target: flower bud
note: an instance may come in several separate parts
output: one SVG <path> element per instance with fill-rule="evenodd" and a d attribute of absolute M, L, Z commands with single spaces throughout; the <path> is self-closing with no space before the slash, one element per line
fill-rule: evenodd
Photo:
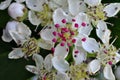
<path fill-rule="evenodd" d="M 27 16 L 27 12 L 28 12 L 26 7 L 22 4 L 18 3 L 13 3 L 9 6 L 8 11 L 9 15 L 14 19 L 19 21 L 23 21 Z"/>

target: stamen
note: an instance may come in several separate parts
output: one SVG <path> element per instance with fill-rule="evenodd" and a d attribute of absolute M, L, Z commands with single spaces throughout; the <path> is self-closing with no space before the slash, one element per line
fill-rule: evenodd
<path fill-rule="evenodd" d="M 80 52 L 77 50 L 73 52 L 76 54 L 78 54 Z"/>
<path fill-rule="evenodd" d="M 75 22 L 77 20 L 73 19 L 72 18 L 72 22 Z"/>
<path fill-rule="evenodd" d="M 55 24 L 55 27 L 58 28 L 61 26 L 59 24 Z"/>
<path fill-rule="evenodd" d="M 55 49 L 54 47 L 50 49 L 52 50 L 51 51 L 54 53 Z"/>
<path fill-rule="evenodd" d="M 57 42 L 57 40 L 58 39 L 54 38 L 53 37 L 52 42 Z"/>
<path fill-rule="evenodd" d="M 87 23 L 83 22 L 80 24 L 84 27 L 87 25 L 85 24 Z"/>
<path fill-rule="evenodd" d="M 56 30 L 55 32 L 54 30 L 53 35 L 56 36 L 57 34 Z"/>
<path fill-rule="evenodd" d="M 62 41 L 60 45 L 63 46 L 66 44 L 63 42 Z"/>
<path fill-rule="evenodd" d="M 76 39 L 72 39 L 72 43 L 75 43 L 76 41 Z"/>
<path fill-rule="evenodd" d="M 67 22 L 66 19 L 64 19 L 60 22 L 65 23 Z"/>
<path fill-rule="evenodd" d="M 82 38 L 82 41 L 85 42 L 86 40 L 86 38 Z"/>
<path fill-rule="evenodd" d="M 75 22 L 74 27 L 78 28 L 79 26 L 77 22 L 76 24 Z"/>
<path fill-rule="evenodd" d="M 112 61 L 109 61 L 108 64 L 111 65 L 112 65 Z"/>

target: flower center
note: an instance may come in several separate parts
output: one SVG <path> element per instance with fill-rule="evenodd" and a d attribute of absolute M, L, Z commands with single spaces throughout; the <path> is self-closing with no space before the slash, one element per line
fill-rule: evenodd
<path fill-rule="evenodd" d="M 88 8 L 87 14 L 94 20 L 92 21 L 96 21 L 95 22 L 99 20 L 106 20 L 107 19 L 106 14 L 103 10 L 104 9 L 104 5 L 101 4 L 98 6 Z"/>
<path fill-rule="evenodd" d="M 26 54 L 24 55 L 30 56 L 35 53 L 39 53 L 39 48 L 37 44 L 37 42 L 35 38 L 30 38 L 29 40 L 25 42 L 22 46 L 22 51 Z"/>
<path fill-rule="evenodd" d="M 84 63 L 83 63 L 79 65 L 72 65 L 71 64 L 70 69 L 69 73 L 68 73 L 71 79 L 72 80 L 84 80 L 89 79 L 89 75 L 87 70 L 85 69 L 87 69 L 87 65 Z"/>
<path fill-rule="evenodd" d="M 37 12 L 37 16 L 41 19 L 39 20 L 43 20 L 42 21 L 41 25 L 44 26 L 50 25 L 52 22 L 52 15 L 53 11 L 51 10 L 47 4 L 44 4 L 43 6 L 43 10 L 41 12 Z"/>
<path fill-rule="evenodd" d="M 78 34 L 77 29 L 77 27 L 76 29 L 72 29 L 72 24 L 71 23 L 67 23 L 65 19 L 64 18 L 61 22 L 65 25 L 63 26 L 58 25 L 60 24 L 55 24 L 55 29 L 56 27 L 57 31 L 55 31 L 54 30 L 53 35 L 56 37 L 51 40 L 54 42 L 62 42 L 61 45 L 62 46 L 64 46 L 64 43 L 67 42 L 68 46 L 70 46 L 76 42 L 75 36 Z M 77 23 L 75 26 L 75 28 L 77 26 L 78 27 Z M 57 40 L 56 38 L 57 36 Z"/>
<path fill-rule="evenodd" d="M 104 46 L 101 50 L 101 53 L 98 53 L 97 57 L 101 62 L 102 65 L 106 65 L 107 64 L 111 65 L 116 63 L 115 56 L 116 58 L 116 48 L 113 46 L 108 49 L 105 49 Z"/>

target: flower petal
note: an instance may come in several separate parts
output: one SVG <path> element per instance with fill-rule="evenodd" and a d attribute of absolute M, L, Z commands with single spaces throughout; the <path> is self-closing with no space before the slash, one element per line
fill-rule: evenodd
<path fill-rule="evenodd" d="M 69 49 L 66 43 L 65 44 L 64 46 L 61 46 L 61 43 L 60 43 L 55 47 L 54 56 L 62 57 L 60 58 L 65 58 L 68 54 L 69 51 L 67 50 Z"/>
<path fill-rule="evenodd" d="M 35 74 L 39 74 L 39 72 L 35 66 L 31 65 L 28 65 L 24 67 L 29 71 L 30 72 L 31 72 Z"/>
<path fill-rule="evenodd" d="M 101 2 L 101 0 L 85 0 L 83 1 L 89 5 L 89 6 L 93 7 L 94 6 L 98 6 Z"/>
<path fill-rule="evenodd" d="M 106 46 L 108 46 L 110 38 L 111 31 L 108 29 L 107 30 L 107 26 L 105 22 L 103 21 L 98 21 L 96 32 L 97 35 L 101 40 L 105 45 L 106 43 Z"/>
<path fill-rule="evenodd" d="M 98 71 L 100 70 L 100 61 L 96 59 L 94 60 L 92 60 L 88 65 L 89 72 L 94 74 Z"/>
<path fill-rule="evenodd" d="M 52 67 L 52 54 L 48 54 L 45 58 L 44 62 L 44 66 L 46 70 L 51 71 Z"/>
<path fill-rule="evenodd" d="M 82 44 L 83 48 L 88 52 L 90 53 L 95 52 L 97 52 L 99 49 L 99 45 L 95 39 L 93 38 L 83 38 L 82 41 L 83 39 Z M 84 41 L 84 39 L 85 39 L 85 40 Z"/>
<path fill-rule="evenodd" d="M 36 25 L 38 26 L 41 22 L 41 21 L 37 16 L 37 14 L 36 16 L 34 11 L 29 11 L 28 14 L 28 18 L 31 24 Z"/>
<path fill-rule="evenodd" d="M 115 77 L 112 71 L 112 69 L 110 65 L 108 64 L 104 67 L 103 74 L 104 72 L 104 77 L 108 80 L 115 80 Z"/>
<path fill-rule="evenodd" d="M 24 35 L 17 33 L 19 32 L 13 31 L 9 31 L 11 36 L 15 42 L 19 45 L 19 44 L 23 44 L 26 40 L 26 37 Z"/>
<path fill-rule="evenodd" d="M 23 53 L 21 48 L 16 48 L 8 54 L 8 58 L 11 59 L 18 59 L 24 56 L 24 53 Z"/>
<path fill-rule="evenodd" d="M 73 26 L 72 26 L 74 29 L 74 25 L 77 23 L 79 26 L 78 31 L 81 35 L 82 34 L 90 35 L 90 33 L 92 30 L 93 29 L 91 25 L 88 17 L 87 14 L 81 12 L 77 15 L 76 15 L 74 19 L 77 21 L 73 22 Z"/>
<path fill-rule="evenodd" d="M 12 0 L 6 0 L 0 3 L 0 10 L 3 10 L 7 8 L 10 4 Z"/>
<path fill-rule="evenodd" d="M 68 0 L 49 0 L 48 4 L 50 8 L 54 10 L 61 7 L 63 9 L 67 8 L 67 4 L 68 6 L 67 1 Z"/>
<path fill-rule="evenodd" d="M 53 14 L 53 18 L 54 24 L 58 24 L 62 26 L 64 25 L 62 22 L 63 19 L 67 19 L 65 20 L 68 21 L 67 18 L 67 14 L 60 8 L 59 8 L 55 10 Z"/>
<path fill-rule="evenodd" d="M 25 2 L 25 0 L 15 0 L 15 1 L 20 3 Z"/>
<path fill-rule="evenodd" d="M 44 28 L 40 31 L 40 35 L 43 40 L 52 42 L 52 39 L 56 37 L 53 35 L 54 30 L 55 31 L 57 30 L 52 26 L 48 26 Z"/>
<path fill-rule="evenodd" d="M 58 57 L 60 56 L 56 56 L 52 58 L 52 63 L 55 69 L 62 73 L 63 73 L 68 70 L 69 70 L 69 65 L 67 61 L 62 58 Z"/>
<path fill-rule="evenodd" d="M 70 80 L 70 76 L 69 78 L 66 73 L 63 73 L 57 72 L 57 75 L 55 76 L 55 80 Z"/>
<path fill-rule="evenodd" d="M 73 0 L 75 1 L 71 0 L 68 0 L 69 8 L 70 13 L 75 16 L 76 15 L 80 12 L 85 12 L 86 10 L 86 6 L 84 2 L 79 0 Z"/>
<path fill-rule="evenodd" d="M 36 65 L 38 69 L 38 70 L 43 69 L 43 57 L 41 55 L 37 54 L 33 54 L 33 58 L 35 61 Z"/>
<path fill-rule="evenodd" d="M 17 29 L 18 33 L 23 35 L 27 38 L 31 36 L 31 31 L 27 25 L 21 22 L 22 23 L 18 23 L 17 27 L 18 25 Z"/>
<path fill-rule="evenodd" d="M 10 34 L 7 34 L 6 31 L 7 30 L 3 30 L 2 40 L 6 42 L 10 42 L 12 40 L 12 36 L 11 38 Z"/>
<path fill-rule="evenodd" d="M 40 12 L 41 11 L 43 10 L 43 5 L 45 2 L 45 0 L 26 0 L 26 4 L 29 9 Z"/>
<path fill-rule="evenodd" d="M 108 5 L 104 8 L 103 12 L 104 10 L 106 14 L 106 16 L 111 17 L 115 16 L 120 10 L 120 3 L 112 3 Z"/>
<path fill-rule="evenodd" d="M 115 76 L 117 80 L 120 80 L 120 66 L 117 66 L 116 70 L 115 68 Z"/>
<path fill-rule="evenodd" d="M 73 51 L 73 57 L 75 61 L 76 66 L 77 64 L 81 64 L 82 62 L 86 60 L 87 54 L 87 52 L 81 47 L 76 47 Z"/>
<path fill-rule="evenodd" d="M 47 50 L 51 50 L 54 46 L 53 42 L 52 44 L 51 41 L 43 40 L 44 39 L 39 39 L 38 42 L 38 46 L 42 48 Z"/>

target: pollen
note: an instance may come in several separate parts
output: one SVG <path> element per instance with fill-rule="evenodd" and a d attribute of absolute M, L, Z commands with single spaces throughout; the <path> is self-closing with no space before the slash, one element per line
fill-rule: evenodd
<path fill-rule="evenodd" d="M 37 12 L 37 16 L 39 17 L 42 22 L 41 24 L 42 26 L 46 26 L 52 24 L 53 23 L 52 20 L 52 15 L 53 11 L 51 10 L 47 4 L 44 4 L 43 6 L 43 10 L 41 12 Z"/>
<path fill-rule="evenodd" d="M 87 68 L 87 64 L 83 63 L 79 65 L 71 65 L 70 68 L 70 72 L 68 73 L 71 79 L 72 80 L 84 80 L 89 79 Z"/>
<path fill-rule="evenodd" d="M 39 48 L 37 44 L 37 40 L 34 38 L 30 38 L 29 40 L 25 42 L 22 46 L 22 50 L 25 54 L 27 56 L 31 56 L 32 54 L 39 53 Z"/>
<path fill-rule="evenodd" d="M 99 6 L 91 7 L 88 8 L 87 13 L 90 17 L 91 18 L 93 19 L 93 23 L 95 23 L 99 20 L 106 20 L 107 19 L 106 14 L 103 10 L 104 9 L 104 5 L 100 4 Z"/>

